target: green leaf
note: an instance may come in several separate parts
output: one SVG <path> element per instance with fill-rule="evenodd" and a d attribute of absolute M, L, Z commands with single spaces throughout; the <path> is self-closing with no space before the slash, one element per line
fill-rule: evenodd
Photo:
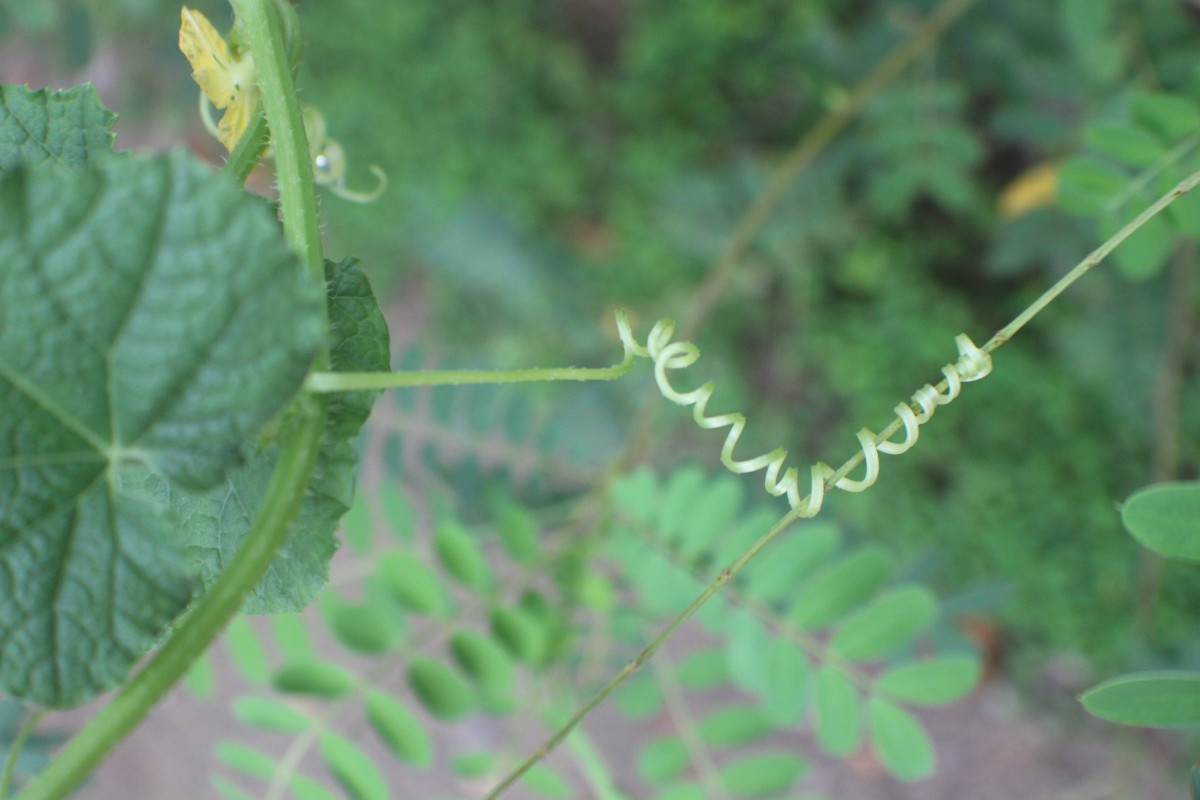
<path fill-rule="evenodd" d="M 822 570 L 802 585 L 790 614 L 791 618 L 802 627 L 813 629 L 821 627 L 837 619 L 863 602 L 885 582 L 893 569 L 892 558 L 881 548 L 870 546 L 856 551 L 834 564 Z"/>
<path fill-rule="evenodd" d="M 466 753 L 455 757 L 452 763 L 452 768 L 455 773 L 461 776 L 471 778 L 481 777 L 493 771 L 496 761 L 495 756 L 488 752 Z"/>
<path fill-rule="evenodd" d="M 504 549 L 516 562 L 528 564 L 539 554 L 539 535 L 540 526 L 536 517 L 526 509 L 514 502 L 509 496 L 496 493 L 490 497 L 490 505 L 499 538 Z"/>
<path fill-rule="evenodd" d="M 663 699 L 656 682 L 646 674 L 635 674 L 633 678 L 625 682 L 615 693 L 614 701 L 618 708 L 627 716 L 636 720 L 645 720 L 656 716 L 663 707 Z"/>
<path fill-rule="evenodd" d="M 506 607 L 498 606 L 492 610 L 490 617 L 491 627 L 497 639 L 515 657 L 528 664 L 536 666 L 541 664 L 547 653 L 549 644 L 548 632 L 529 611 L 519 606 Z"/>
<path fill-rule="evenodd" d="M 1103 719 L 1119 724 L 1166 728 L 1200 725 L 1200 672 L 1172 671 L 1131 673 L 1102 683 L 1084 693 L 1079 699 L 1088 712 Z"/>
<path fill-rule="evenodd" d="M 103 107 L 94 86 L 86 84 L 65 91 L 33 90 L 23 86 L 0 85 L 0 172 L 50 161 L 69 168 L 87 167 L 111 155 L 114 136 L 110 129 L 116 118 L 114 113 Z"/>
<path fill-rule="evenodd" d="M 233 706 L 234 716 L 245 724 L 268 730 L 291 733 L 295 733 L 307 729 L 310 723 L 308 716 L 282 701 L 273 697 L 243 696 L 235 700 Z"/>
<path fill-rule="evenodd" d="M 754 706 L 738 705 L 720 709 L 709 714 L 701 720 L 697 727 L 698 734 L 703 741 L 712 746 L 731 747 L 759 740 L 769 734 L 772 729 L 771 723 L 761 710 Z"/>
<path fill-rule="evenodd" d="M 335 637 L 348 649 L 359 653 L 376 654 L 386 651 L 391 645 L 393 638 L 393 632 L 386 619 L 380 611 L 368 605 L 339 604 L 327 614 L 328 622 Z"/>
<path fill-rule="evenodd" d="M 321 753 L 331 773 L 352 800 L 389 800 L 392 796 L 388 783 L 371 757 L 355 744 L 344 737 L 331 732 L 324 732 L 321 737 Z"/>
<path fill-rule="evenodd" d="M 1131 101 L 1131 113 L 1135 120 L 1161 136 L 1168 142 L 1177 142 L 1200 131 L 1200 108 L 1190 99 L 1181 95 L 1165 93 L 1143 93 L 1136 93 Z"/>
<path fill-rule="evenodd" d="M 217 743 L 215 753 L 219 761 L 234 770 L 255 778 L 268 779 L 273 775 L 277 763 L 275 758 L 256 748 L 233 740 L 224 740 Z"/>
<path fill-rule="evenodd" d="M 532 766 L 521 779 L 521 783 L 529 789 L 545 797 L 565 799 L 572 797 L 572 788 L 569 783 L 544 763 L 537 763 Z"/>
<path fill-rule="evenodd" d="M 921 586 L 911 586 L 894 590 L 877 598 L 849 618 L 835 633 L 830 644 L 832 651 L 844 658 L 859 661 L 877 658 L 888 654 L 909 643 L 932 623 L 937 613 L 937 601 L 931 592 Z"/>
<path fill-rule="evenodd" d="M 687 747 L 678 736 L 666 735 L 652 740 L 644 746 L 637 758 L 637 769 L 639 774 L 645 781 L 656 784 L 674 780 L 688 764 L 690 759 Z"/>
<path fill-rule="evenodd" d="M 1124 192 L 1130 181 L 1130 177 L 1110 162 L 1090 156 L 1077 156 L 1068 160 L 1061 169 L 1058 196 L 1061 207 L 1073 213 L 1089 215 L 1109 211 L 1109 202 L 1115 196 Z"/>
<path fill-rule="evenodd" d="M 721 780 L 729 791 L 739 797 L 777 797 L 806 773 L 809 764 L 803 759 L 790 753 L 773 752 L 757 754 L 740 759 L 728 765 L 721 770 Z"/>
<path fill-rule="evenodd" d="M 767 656 L 767 687 L 761 699 L 761 708 L 774 725 L 782 728 L 797 725 L 804 716 L 808 685 L 808 661 L 803 652 L 787 639 L 777 638 L 772 640 Z"/>
<path fill-rule="evenodd" d="M 319 298 L 261 203 L 190 158 L 179 153 L 153 159 L 112 159 L 92 169 L 67 172 L 49 165 L 0 175 L 0 218 L 19 222 L 0 226 L 0 405 L 0 496 L 11 498 L 0 523 L 0 636 L 7 643 L 0 669 L 0 690 L 50 706 L 73 705 L 118 682 L 190 599 L 195 583 L 162 499 L 148 489 L 153 482 L 168 482 L 178 488 L 211 486 L 237 458 L 239 448 L 296 392 L 323 337 Z"/>
<path fill-rule="evenodd" d="M 392 535 L 402 542 L 408 542 L 412 540 L 416 524 L 416 515 L 411 503 L 401 488 L 393 482 L 383 484 L 379 495 L 385 517 Z"/>
<path fill-rule="evenodd" d="M 1155 485 L 1141 490 L 1132 495 L 1121 508 L 1122 522 L 1133 538 L 1145 547 L 1166 558 L 1200 562 L 1200 482 L 1181 482 Z"/>
<path fill-rule="evenodd" d="M 462 718 L 472 710 L 474 693 L 463 677 L 458 672 L 436 660 L 425 658 L 413 658 L 408 667 L 409 682 L 417 698 L 428 711 L 441 719 L 452 720 Z"/>
<path fill-rule="evenodd" d="M 818 741 L 827 752 L 836 755 L 847 755 L 857 749 L 861 733 L 858 692 L 841 670 L 825 665 L 818 672 L 816 678 L 816 729 Z"/>
<path fill-rule="evenodd" d="M 1113 257 L 1121 274 L 1132 280 L 1145 280 L 1159 274 L 1166 263 L 1175 245 L 1176 232 L 1167 220 L 1160 216 L 1149 219 L 1114 252 Z M 1122 216 L 1113 214 L 1100 219 L 1098 229 L 1101 236 L 1106 238 L 1116 233 L 1128 221 Z"/>
<path fill-rule="evenodd" d="M 227 800 L 254 800 L 251 796 L 231 781 L 220 775 L 211 775 L 210 779 L 214 787 L 221 796 Z"/>
<path fill-rule="evenodd" d="M 426 767 L 433 762 L 433 744 L 423 725 L 402 703 L 390 695 L 379 691 L 370 691 L 364 696 L 368 722 L 389 750 L 401 760 L 418 767 Z"/>
<path fill-rule="evenodd" d="M 272 683 L 280 692 L 310 695 L 329 698 L 343 697 L 354 690 L 356 683 L 354 675 L 336 664 L 316 659 L 291 662 L 278 669 Z"/>
<path fill-rule="evenodd" d="M 731 617 L 726 645 L 726 650 L 729 663 L 729 670 L 735 684 L 742 689 L 761 696 L 768 692 L 769 672 L 768 654 L 771 638 L 757 617 L 745 610 L 741 610 Z"/>
<path fill-rule="evenodd" d="M 182 682 L 187 691 L 199 699 L 207 700 L 212 699 L 216 689 L 216 675 L 211 656 L 209 652 L 205 652 L 196 660 L 185 675 Z"/>
<path fill-rule="evenodd" d="M 868 707 L 872 745 L 881 761 L 894 776 L 905 781 L 921 780 L 931 775 L 936 767 L 936 755 L 928 735 L 920 721 L 904 710 L 876 696 L 870 700 Z"/>
<path fill-rule="evenodd" d="M 711 689 L 723 685 L 730 680 L 729 668 L 725 651 L 715 648 L 697 650 L 691 653 L 678 664 L 676 671 L 676 678 L 684 687 L 695 690 Z"/>
<path fill-rule="evenodd" d="M 471 532 L 455 520 L 447 518 L 442 520 L 437 527 L 434 537 L 434 548 L 439 559 L 448 572 L 466 587 L 479 591 L 483 591 L 489 588 L 492 582 L 492 574 L 486 558 Z"/>
<path fill-rule="evenodd" d="M 797 588 L 817 568 L 835 553 L 840 543 L 840 534 L 834 526 L 820 523 L 811 523 L 791 533 L 785 540 L 772 544 L 769 557 L 750 562 L 742 573 L 749 591 L 756 597 L 766 602 L 779 602 L 794 596 Z"/>
<path fill-rule="evenodd" d="M 632 520 L 647 525 L 654 524 L 660 509 L 659 498 L 661 492 L 657 476 L 644 467 L 614 480 L 612 491 L 612 496 L 617 507 Z"/>
<path fill-rule="evenodd" d="M 1085 132 L 1085 142 L 1093 150 L 1134 167 L 1142 167 L 1150 165 L 1162 157 L 1166 152 L 1166 148 L 1160 139 L 1140 128 L 1127 124 L 1103 122 L 1090 126 Z"/>
<path fill-rule="evenodd" d="M 439 576 L 413 554 L 392 551 L 384 554 L 379 561 L 379 576 L 390 594 L 402 605 L 417 613 L 442 616 L 450 613 L 451 605 L 448 594 Z"/>
<path fill-rule="evenodd" d="M 292 776 L 289 784 L 296 800 L 339 800 L 338 796 L 310 777 L 298 773 Z"/>
<path fill-rule="evenodd" d="M 270 621 L 277 647 L 286 661 L 298 661 L 312 657 L 315 653 L 309 632 L 301 615 L 294 614 L 279 614 L 271 617 Z"/>
<path fill-rule="evenodd" d="M 339 520 L 353 503 L 358 456 L 354 443 L 378 392 L 349 392 L 329 394 L 328 416 L 315 473 L 289 537 L 244 606 L 245 613 L 275 613 L 300 610 L 307 606 L 326 582 L 329 562 L 337 547 L 335 534 Z M 178 526 L 185 530 L 190 555 L 208 587 L 217 580 L 224 565 L 239 547 L 265 494 L 293 418 L 286 414 L 273 431 L 253 444 L 245 464 L 229 471 L 220 484 L 204 492 L 173 491 L 168 494 Z M 354 258 L 338 263 L 325 261 L 325 270 L 332 368 L 336 371 L 377 371 L 389 369 L 389 333 L 364 274 Z"/>
<path fill-rule="evenodd" d="M 945 705 L 965 697 L 975 688 L 982 674 L 982 667 L 979 659 L 972 655 L 949 655 L 918 662 L 907 663 L 889 669 L 878 678 L 875 690 L 907 703 L 931 706 Z"/>
<path fill-rule="evenodd" d="M 480 690 L 481 701 L 485 709 L 494 713 L 508 713 L 514 704 L 513 693 L 516 675 L 515 668 L 508 653 L 494 639 L 472 631 L 457 631 L 451 638 L 450 648 L 455 660 L 464 673 L 476 683 Z"/>
<path fill-rule="evenodd" d="M 271 679 L 271 669 L 261 636 L 255 628 L 253 621 L 239 614 L 232 619 L 226 629 L 224 639 L 225 645 L 234 666 L 247 682 L 253 684 L 265 684 Z"/>
<path fill-rule="evenodd" d="M 344 539 L 357 554 L 364 555 L 370 553 L 373 537 L 373 525 L 367 501 L 364 494 L 361 490 L 356 493 L 352 504 L 340 523 Z"/>

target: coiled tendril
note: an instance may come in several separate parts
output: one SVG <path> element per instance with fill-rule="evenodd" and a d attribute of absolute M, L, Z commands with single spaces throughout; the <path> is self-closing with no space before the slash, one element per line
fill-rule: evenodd
<path fill-rule="evenodd" d="M 715 388 L 711 381 L 687 392 L 676 391 L 667 377 L 667 371 L 686 369 L 699 359 L 700 351 L 692 342 L 671 342 L 676 323 L 669 319 L 660 320 L 652 327 L 644 346 L 636 342 L 625 314 L 619 311 L 617 315 L 618 332 L 625 351 L 626 364 L 635 357 L 650 358 L 654 363 L 655 379 L 660 392 L 665 398 L 681 406 L 692 406 L 695 423 L 703 429 L 729 428 L 721 453 L 721 463 L 733 473 L 742 474 L 765 470 L 764 487 L 773 496 L 785 496 L 798 517 L 811 518 L 820 511 L 826 492 L 826 481 L 837 472 L 822 461 L 811 466 L 810 490 L 806 499 L 801 497 L 798 467 L 783 468 L 788 455 L 783 446 L 753 458 L 739 460 L 734 457 L 734 450 L 746 424 L 746 417 L 738 412 L 709 416 L 705 410 Z M 861 492 L 875 483 L 879 473 L 879 453 L 903 454 L 917 442 L 920 426 L 930 419 L 938 406 L 949 404 L 960 394 L 962 383 L 978 380 L 990 373 L 992 366 L 990 355 L 975 345 L 967 335 L 961 334 L 955 338 L 960 358 L 942 367 L 946 386 L 943 392 L 928 383 L 912 395 L 912 403 L 900 403 L 893 408 L 906 433 L 904 441 L 879 440 L 879 435 L 864 426 L 857 434 L 865 464 L 865 474 L 857 480 L 844 476 L 833 485 L 847 492 Z"/>

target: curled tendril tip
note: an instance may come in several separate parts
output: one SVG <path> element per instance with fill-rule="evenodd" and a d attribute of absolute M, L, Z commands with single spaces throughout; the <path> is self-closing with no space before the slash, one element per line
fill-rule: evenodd
<path fill-rule="evenodd" d="M 803 518 L 813 518 L 820 510 L 827 490 L 826 481 L 838 473 L 822 461 L 811 466 L 809 492 L 806 498 L 801 498 L 798 468 L 785 466 L 787 451 L 781 447 L 753 458 L 738 460 L 733 453 L 746 425 L 746 417 L 738 412 L 709 416 L 705 410 L 715 388 L 711 381 L 689 391 L 677 391 L 666 376 L 669 371 L 687 369 L 699 359 L 700 351 L 691 341 L 672 342 L 676 323 L 669 319 L 660 320 L 652 327 L 643 346 L 635 340 L 625 312 L 617 311 L 617 327 L 627 362 L 637 357 L 653 360 L 655 380 L 661 394 L 673 403 L 692 407 L 695 424 L 704 429 L 729 428 L 721 453 L 721 463 L 734 474 L 745 474 L 765 470 L 764 487 L 772 496 L 786 496 L 795 514 Z M 865 466 L 865 474 L 856 480 L 844 475 L 832 485 L 849 492 L 861 492 L 875 483 L 879 474 L 879 453 L 895 455 L 908 451 L 918 440 L 920 426 L 928 421 L 939 406 L 948 404 L 960 394 L 963 383 L 978 380 L 990 373 L 992 366 L 990 355 L 975 345 L 967 335 L 961 334 L 955 339 L 960 358 L 942 368 L 946 386 L 944 392 L 928 383 L 913 394 L 911 403 L 901 402 L 894 409 L 905 433 L 904 441 L 880 440 L 879 435 L 864 426 L 857 434 Z"/>

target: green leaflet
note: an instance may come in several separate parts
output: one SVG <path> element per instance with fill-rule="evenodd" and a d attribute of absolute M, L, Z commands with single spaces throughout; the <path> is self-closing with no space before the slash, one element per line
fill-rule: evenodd
<path fill-rule="evenodd" d="M 1163 728 L 1200 725 L 1200 673 L 1183 671 L 1159 671 L 1128 674 L 1105 682 L 1087 691 L 1080 697 L 1080 701 L 1089 712 L 1103 719 L 1120 724 Z"/>
<path fill-rule="evenodd" d="M 85 167 L 111 155 L 114 135 L 109 129 L 117 116 L 102 105 L 94 86 L 86 84 L 64 91 L 32 90 L 25 86 L 0 85 L 0 172 L 23 166 L 27 167 L 49 161 L 71 168 Z"/>
<path fill-rule="evenodd" d="M 936 769 L 936 755 L 927 733 L 918 719 L 897 706 L 878 698 L 872 698 L 868 705 L 871 742 L 879 758 L 893 775 L 903 781 L 920 780 L 930 776 Z"/>
<path fill-rule="evenodd" d="M 337 547 L 335 533 L 339 519 L 352 505 L 358 456 L 352 442 L 366 419 L 377 392 L 330 394 L 329 414 L 316 471 L 290 535 L 261 582 L 255 588 L 243 609 L 247 613 L 276 613 L 304 609 L 326 581 L 329 561 Z M 189 556 L 207 586 L 214 582 L 241 542 L 262 502 L 289 424 L 286 414 L 275 432 L 249 445 L 246 463 L 229 471 L 218 486 L 199 492 L 158 485 L 159 492 L 169 501 L 178 527 L 185 532 Z M 388 332 L 367 280 L 354 258 L 337 264 L 326 260 L 326 271 L 332 369 L 339 371 L 376 371 L 389 369 Z"/>
<path fill-rule="evenodd" d="M 183 153 L 148 159 L 114 159 L 85 170 L 67 171 L 53 165 L 11 170 L 0 176 L 0 219 L 14 222 L 0 228 L 0 408 L 0 495 L 7 499 L 0 530 L 0 634 L 6 645 L 0 665 L 0 690 L 47 706 L 70 707 L 117 683 L 189 601 L 195 584 L 182 547 L 171 531 L 164 499 L 150 490 L 155 485 L 201 488 L 215 484 L 238 457 L 238 449 L 294 395 L 323 339 L 320 301 L 261 203 Z"/>
<path fill-rule="evenodd" d="M 1138 491 L 1127 500 L 1121 510 L 1123 524 L 1132 536 L 1141 544 L 1165 558 L 1200 562 L 1200 482 L 1180 482 L 1155 485 Z"/>
<path fill-rule="evenodd" d="M 403 761 L 419 767 L 429 766 L 433 759 L 433 744 L 428 734 L 416 716 L 394 697 L 381 691 L 369 691 L 364 698 L 368 722 L 389 750 Z"/>
<path fill-rule="evenodd" d="M 389 785 L 382 772 L 369 755 L 353 742 L 335 733 L 327 732 L 321 735 L 321 753 L 330 772 L 352 800 L 387 800 L 392 796 Z"/>

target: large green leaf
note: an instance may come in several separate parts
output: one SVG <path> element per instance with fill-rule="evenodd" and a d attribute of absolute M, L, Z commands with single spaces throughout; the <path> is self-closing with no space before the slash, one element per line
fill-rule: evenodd
<path fill-rule="evenodd" d="M 1140 544 L 1167 558 L 1200 562 L 1200 482 L 1158 484 L 1138 491 L 1127 500 L 1121 510 L 1122 520 L 1127 530 Z"/>
<path fill-rule="evenodd" d="M 368 415 L 377 392 L 331 394 L 327 423 L 314 476 L 289 537 L 242 609 L 248 613 L 275 613 L 300 610 L 309 604 L 327 580 L 328 564 L 338 545 L 335 536 L 338 521 L 352 504 L 358 456 L 353 441 Z M 188 491 L 160 485 L 158 490 L 166 492 L 178 527 L 185 533 L 189 556 L 207 586 L 213 584 L 241 543 L 266 492 L 291 421 L 286 416 L 274 431 L 253 444 L 246 462 L 228 472 L 221 483 L 204 491 Z M 378 371 L 389 369 L 388 332 L 367 280 L 354 258 L 339 263 L 325 262 L 332 367 L 337 371 Z"/>
<path fill-rule="evenodd" d="M 73 705 L 118 682 L 190 599 L 194 585 L 180 539 L 170 536 L 167 510 L 150 489 L 152 483 L 197 488 L 213 485 L 239 457 L 239 449 L 295 393 L 323 337 L 319 294 L 303 274 L 262 203 L 182 153 L 151 159 L 113 159 L 93 168 L 68 171 L 50 165 L 7 171 L 0 183 L 0 390 L 0 493 L 5 511 L 0 521 L 0 690 L 50 706 Z"/>
<path fill-rule="evenodd" d="M 1080 699 L 1085 708 L 1094 715 L 1115 723 L 1152 727 L 1175 727 L 1200 725 L 1200 672 L 1163 671 L 1130 674 L 1107 681 L 1084 693 Z"/>
<path fill-rule="evenodd" d="M 112 153 L 113 135 L 109 128 L 117 116 L 101 104 L 95 89 L 90 83 L 64 91 L 32 90 L 25 86 L 0 85 L 0 172 L 23 166 L 27 167 L 49 161 L 73 168 L 86 166 Z"/>

